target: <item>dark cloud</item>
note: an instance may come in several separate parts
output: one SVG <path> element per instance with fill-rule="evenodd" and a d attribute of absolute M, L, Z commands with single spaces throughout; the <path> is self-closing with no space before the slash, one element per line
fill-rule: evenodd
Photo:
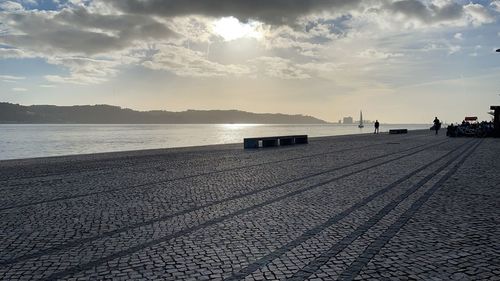
<path fill-rule="evenodd" d="M 177 35 L 164 25 L 147 16 L 135 15 L 106 15 L 90 13 L 84 7 L 73 10 L 66 9 L 52 17 L 42 13 L 29 12 L 4 15 L 6 21 L 10 22 L 10 27 L 23 33 L 22 35 L 14 34 L 0 36 L 0 42 L 10 45 L 41 49 L 55 49 L 74 53 L 95 54 L 127 48 L 136 40 L 161 39 Z"/>
<path fill-rule="evenodd" d="M 188 15 L 199 15 L 219 17 L 226 16 L 234 16 L 244 21 L 250 19 L 259 20 L 273 24 L 280 24 L 292 22 L 298 17 L 315 12 L 327 10 L 336 11 L 353 8 L 360 4 L 362 0 L 102 0 L 105 2 L 124 12 L 134 14 L 146 14 L 170 17 Z"/>
<path fill-rule="evenodd" d="M 442 6 L 432 4 L 419 0 L 403 0 L 399 1 L 385 0 L 374 1 L 360 0 L 100 0 L 127 14 L 133 14 L 154 15 L 168 17 L 191 15 L 200 15 L 217 17 L 228 16 L 234 16 L 243 21 L 250 19 L 259 20 L 270 24 L 279 25 L 285 24 L 293 25 L 296 19 L 302 16 L 323 11 L 344 13 L 360 7 L 366 9 L 378 7 L 388 11 L 399 13 L 411 18 L 430 23 L 460 19 L 464 14 L 464 7 L 458 3 L 452 2 Z"/>
<path fill-rule="evenodd" d="M 463 6 L 456 3 L 450 3 L 446 5 L 440 7 L 435 5 L 424 5 L 421 1 L 415 0 L 405 0 L 394 2 L 388 5 L 388 9 L 398 13 L 404 14 L 406 16 L 428 23 L 444 21 L 459 19 L 463 16 L 464 12 Z"/>
<path fill-rule="evenodd" d="M 90 13 L 87 9 L 81 7 L 73 10 L 67 9 L 63 10 L 53 18 L 56 21 L 86 28 L 90 27 L 119 32 L 120 34 L 125 34 L 141 32 L 146 37 L 154 37 L 158 36 L 162 37 L 171 33 L 165 25 L 156 21 L 150 17 L 139 15 L 106 15 L 94 13 Z"/>
<path fill-rule="evenodd" d="M 20 47 L 24 49 L 30 49 L 34 51 L 47 51 L 48 49 L 61 50 L 73 53 L 95 54 L 111 50 L 115 50 L 123 46 L 118 38 L 111 37 L 101 33 L 91 32 L 87 32 L 75 29 L 66 29 L 64 30 L 59 30 L 39 32 L 35 35 L 7 35 L 2 37 L 0 41 L 6 44 Z"/>

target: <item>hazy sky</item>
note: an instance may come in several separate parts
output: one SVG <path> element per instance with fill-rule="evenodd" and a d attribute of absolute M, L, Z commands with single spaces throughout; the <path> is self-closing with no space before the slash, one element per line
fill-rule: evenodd
<path fill-rule="evenodd" d="M 487 120 L 489 105 L 500 104 L 500 54 L 493 51 L 500 47 L 500 1 L 394 0 L 100 0 L 34 0 L 8 1 L 0 0 L 0 101 L 24 104 L 109 104 L 141 110 L 160 109 L 178 111 L 189 109 L 237 109 L 255 112 L 275 112 L 311 115 L 334 122 L 345 116 L 357 117 L 361 108 L 366 119 L 378 119 L 384 122 L 405 122 L 430 123 L 435 115 L 448 122 L 461 120 L 466 115 L 475 115 Z"/>

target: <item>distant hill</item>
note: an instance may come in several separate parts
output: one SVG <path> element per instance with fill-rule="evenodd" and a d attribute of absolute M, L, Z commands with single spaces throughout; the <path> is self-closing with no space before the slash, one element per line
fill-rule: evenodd
<path fill-rule="evenodd" d="M 181 112 L 159 111 L 137 111 L 130 109 L 107 105 L 62 106 L 46 105 L 39 105 L 25 106 L 17 104 L 5 103 L 0 103 L 0 123 L 58 123 L 91 124 L 207 124 L 230 123 L 286 124 L 321 124 L 327 122 L 310 116 L 262 113 L 253 113 L 236 110 L 189 110 Z"/>

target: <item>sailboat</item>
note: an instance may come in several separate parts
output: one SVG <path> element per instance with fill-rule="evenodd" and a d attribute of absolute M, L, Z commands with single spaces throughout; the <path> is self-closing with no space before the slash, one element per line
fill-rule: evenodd
<path fill-rule="evenodd" d="M 358 122 L 360 122 L 358 126 L 358 128 L 363 128 L 364 127 L 363 122 L 362 111 L 360 111 L 360 121 Z"/>

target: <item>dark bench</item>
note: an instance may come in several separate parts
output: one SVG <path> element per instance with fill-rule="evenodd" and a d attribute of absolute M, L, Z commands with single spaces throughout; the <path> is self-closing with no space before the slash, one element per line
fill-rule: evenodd
<path fill-rule="evenodd" d="M 406 129 L 390 129 L 389 132 L 389 134 L 404 134 L 408 133 L 408 130 Z"/>
<path fill-rule="evenodd" d="M 284 146 L 298 144 L 308 144 L 308 135 L 291 135 L 289 136 L 282 136 L 264 137 L 248 138 L 244 138 L 244 149 L 250 148 L 269 147 Z"/>

